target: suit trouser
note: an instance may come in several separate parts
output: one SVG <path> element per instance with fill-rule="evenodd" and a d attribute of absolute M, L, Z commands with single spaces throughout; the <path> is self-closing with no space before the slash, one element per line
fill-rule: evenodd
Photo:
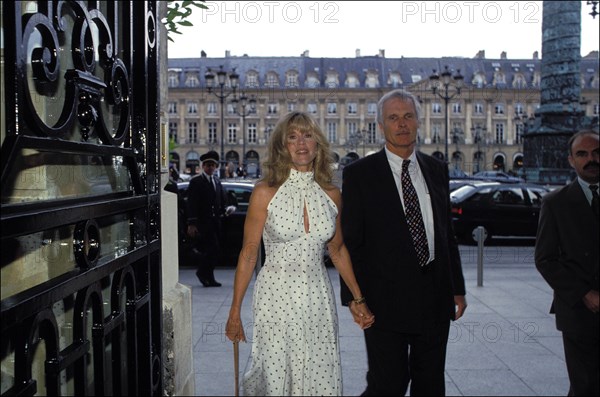
<path fill-rule="evenodd" d="M 362 395 L 405 395 L 409 384 L 411 396 L 422 395 L 445 395 L 445 377 L 444 373 L 450 321 L 439 323 L 422 334 L 397 333 L 379 329 L 376 326 L 365 330 L 365 337 L 368 359 L 367 388 Z"/>
<path fill-rule="evenodd" d="M 212 227 L 207 229 L 203 230 L 197 244 L 197 249 L 199 252 L 197 268 L 197 274 L 199 274 L 201 278 L 210 281 L 214 280 L 214 270 L 218 263 L 220 254 L 220 227 L 219 220 L 213 218 L 211 224 Z"/>
<path fill-rule="evenodd" d="M 563 332 L 563 340 L 566 364 L 570 382 L 569 396 L 580 396 L 599 395 L 599 357 L 598 353 L 599 343 L 599 339 L 597 335 L 585 334 L 570 332 Z"/>

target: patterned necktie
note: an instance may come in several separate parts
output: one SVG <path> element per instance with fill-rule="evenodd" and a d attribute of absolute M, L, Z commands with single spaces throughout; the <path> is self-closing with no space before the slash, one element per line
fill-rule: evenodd
<path fill-rule="evenodd" d="M 429 259 L 429 252 L 428 243 L 418 197 L 415 189 L 411 181 L 408 168 L 411 160 L 404 160 L 402 164 L 401 183 L 406 218 L 416 251 L 420 266 L 425 266 Z"/>
<path fill-rule="evenodd" d="M 590 185 L 589 187 L 592 193 L 592 200 L 591 205 L 594 212 L 597 217 L 599 214 L 599 198 L 598 189 L 599 189 L 598 185 Z"/>

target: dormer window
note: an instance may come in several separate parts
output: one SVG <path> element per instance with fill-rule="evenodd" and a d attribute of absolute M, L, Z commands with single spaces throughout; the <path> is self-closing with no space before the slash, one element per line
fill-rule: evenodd
<path fill-rule="evenodd" d="M 265 85 L 268 87 L 278 87 L 279 85 L 279 81 L 277 75 L 273 72 L 269 72 L 266 77 L 266 81 Z"/>
<path fill-rule="evenodd" d="M 476 86 L 478 88 L 484 88 L 486 84 L 486 79 L 484 74 L 480 72 L 479 72 L 475 74 L 474 75 L 472 81 L 472 85 Z"/>
<path fill-rule="evenodd" d="M 305 85 L 310 88 L 315 88 L 320 86 L 320 83 L 318 77 L 315 72 L 311 72 L 307 74 Z"/>
<path fill-rule="evenodd" d="M 185 86 L 189 88 L 194 88 L 199 86 L 199 79 L 197 73 L 188 73 L 186 76 Z"/>
<path fill-rule="evenodd" d="M 259 86 L 258 75 L 256 72 L 252 71 L 253 72 L 248 72 L 246 76 L 245 86 L 248 88 L 258 88 Z"/>
<path fill-rule="evenodd" d="M 286 75 L 286 87 L 297 87 L 299 86 L 298 79 L 298 73 L 295 71 L 289 71 Z"/>
<path fill-rule="evenodd" d="M 378 88 L 379 86 L 378 76 L 376 72 L 367 72 L 367 74 L 365 82 L 365 87 L 370 88 Z"/>
<path fill-rule="evenodd" d="M 337 87 L 339 86 L 339 82 L 338 73 L 334 71 L 328 71 L 327 73 L 325 85 L 330 88 Z"/>
<path fill-rule="evenodd" d="M 498 70 L 494 73 L 494 77 L 493 84 L 495 86 L 506 84 L 505 74 Z"/>
<path fill-rule="evenodd" d="M 353 73 L 348 73 L 346 80 L 345 86 L 349 88 L 358 88 L 359 86 L 359 81 L 357 76 Z"/>
<path fill-rule="evenodd" d="M 388 79 L 387 84 L 395 88 L 400 87 L 402 84 L 402 80 L 400 76 L 399 72 L 391 72 Z"/>
<path fill-rule="evenodd" d="M 522 73 L 516 73 L 514 76 L 512 85 L 514 89 L 515 88 L 526 88 L 527 84 L 525 78 Z"/>
<path fill-rule="evenodd" d="M 178 74 L 172 73 L 170 73 L 168 77 L 168 86 L 172 88 L 180 86 L 179 85 L 179 79 Z"/>

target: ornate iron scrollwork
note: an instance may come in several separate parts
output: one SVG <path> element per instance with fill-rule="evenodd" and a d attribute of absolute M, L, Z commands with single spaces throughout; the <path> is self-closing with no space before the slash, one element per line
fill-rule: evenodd
<path fill-rule="evenodd" d="M 49 10 L 47 16 L 42 13 L 29 14 L 24 17 L 25 25 L 21 41 L 25 47 L 25 54 L 31 54 L 31 79 L 26 78 L 30 94 L 25 96 L 25 111 L 32 116 L 27 118 L 31 128 L 25 134 L 61 138 L 68 138 L 75 123 L 77 124 L 82 141 L 87 141 L 92 137 L 96 137 L 104 144 L 118 146 L 122 144 L 129 135 L 130 97 L 129 73 L 123 62 L 118 56 L 108 22 L 99 9 L 88 10 L 77 2 L 57 2 L 53 10 Z M 40 100 L 53 100 L 63 85 L 65 97 L 58 117 L 51 115 L 44 115 L 36 108 L 35 103 Z M 71 37 L 70 57 L 62 54 L 60 43 L 64 41 L 64 37 Z M 65 63 L 74 65 L 61 76 L 61 67 L 66 67 Z M 73 19 L 72 27 L 67 23 L 67 15 Z M 100 78 L 96 76 L 98 67 L 102 69 Z"/>
<path fill-rule="evenodd" d="M 76 263 L 80 268 L 87 269 L 95 266 L 100 255 L 101 242 L 100 239 L 100 231 L 97 223 L 93 220 L 88 220 L 77 224 L 74 231 L 73 242 L 73 249 Z"/>

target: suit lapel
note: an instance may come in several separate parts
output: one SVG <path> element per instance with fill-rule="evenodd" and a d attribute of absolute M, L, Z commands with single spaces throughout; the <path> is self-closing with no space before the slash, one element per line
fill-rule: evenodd
<path fill-rule="evenodd" d="M 593 230 L 598 228 L 598 219 L 594 214 L 590 204 L 587 199 L 577 179 L 567 186 L 567 197 L 569 202 L 568 206 L 573 209 L 573 216 L 581 221 L 581 228 L 585 230 Z"/>
<path fill-rule="evenodd" d="M 392 205 L 391 211 L 399 212 L 404 223 L 407 223 L 404 215 L 404 211 L 397 186 L 394 177 L 393 172 L 391 168 L 384 149 L 382 150 L 372 156 L 377 156 L 376 158 L 377 164 L 375 164 L 374 169 L 379 169 L 384 170 L 381 176 L 381 182 L 377 184 L 382 189 L 380 197 L 390 198 L 389 205 Z"/>

